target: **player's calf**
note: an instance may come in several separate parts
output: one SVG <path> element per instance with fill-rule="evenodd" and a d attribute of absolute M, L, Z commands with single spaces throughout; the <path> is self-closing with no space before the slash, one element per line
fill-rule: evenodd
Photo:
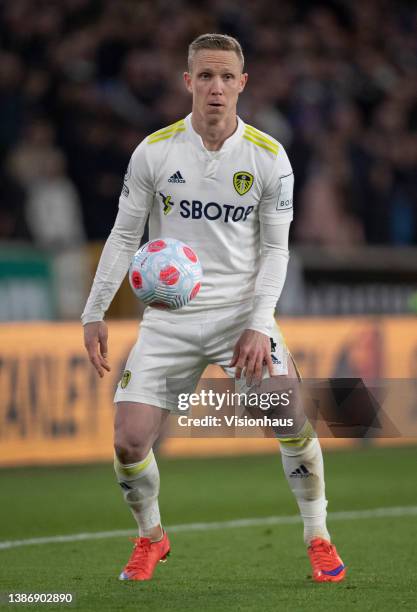
<path fill-rule="evenodd" d="M 155 540 L 161 537 L 162 533 L 158 499 L 160 484 L 159 471 L 152 449 L 144 460 L 131 464 L 122 464 L 116 455 L 114 465 L 116 476 L 123 493 L 126 502 L 130 508 L 138 526 L 140 536 L 146 537 Z"/>

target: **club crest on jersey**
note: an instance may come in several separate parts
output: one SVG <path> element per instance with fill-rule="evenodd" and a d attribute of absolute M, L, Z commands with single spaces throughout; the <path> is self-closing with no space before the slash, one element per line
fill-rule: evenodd
<path fill-rule="evenodd" d="M 163 211 L 164 215 L 168 215 L 172 210 L 174 203 L 175 202 L 171 201 L 171 196 L 169 195 L 165 196 L 162 192 L 158 192 L 162 199 L 163 209 Z"/>
<path fill-rule="evenodd" d="M 234 174 L 233 179 L 233 183 L 234 187 L 238 194 L 242 196 L 248 192 L 251 188 L 253 184 L 254 177 L 251 173 L 244 171 L 239 171 Z"/>

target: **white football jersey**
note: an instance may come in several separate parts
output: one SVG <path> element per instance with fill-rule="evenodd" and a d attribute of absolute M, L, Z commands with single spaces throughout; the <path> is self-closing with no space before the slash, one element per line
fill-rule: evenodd
<path fill-rule="evenodd" d="M 152 134 L 139 145 L 133 154 L 127 171 L 119 204 L 120 209 L 132 215 L 142 216 L 149 211 L 149 239 L 169 237 L 178 239 L 190 245 L 199 256 L 204 271 L 201 289 L 196 298 L 177 313 L 204 310 L 237 303 L 253 298 L 260 257 L 260 234 L 262 221 L 274 225 L 291 222 L 293 212 L 293 175 L 290 163 L 282 145 L 273 138 L 246 124 L 239 117 L 237 131 L 225 141 L 220 151 L 209 151 L 204 147 L 201 137 L 193 130 L 190 116 Z"/>

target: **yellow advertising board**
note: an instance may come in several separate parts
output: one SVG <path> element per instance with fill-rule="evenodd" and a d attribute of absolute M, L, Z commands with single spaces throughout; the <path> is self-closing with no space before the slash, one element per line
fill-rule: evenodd
<path fill-rule="evenodd" d="M 138 325 L 132 322 L 123 322 L 111 326 L 111 355 L 112 371 L 105 379 L 99 379 L 90 364 L 83 346 L 82 327 L 76 323 L 9 324 L 0 326 L 0 465 L 12 465 L 34 463 L 59 463 L 107 459 L 112 456 L 113 394 L 132 343 L 137 333 Z"/>
<path fill-rule="evenodd" d="M 100 380 L 89 362 L 83 346 L 82 329 L 78 323 L 13 323 L 0 325 L 0 466 L 83 462 L 112 459 L 113 396 L 125 362 L 138 333 L 137 321 L 109 322 L 109 355 L 112 371 Z M 417 321 L 413 318 L 288 319 L 281 321 L 281 328 L 300 369 L 306 378 L 346 377 L 415 379 L 417 372 Z M 255 452 L 276 450 L 276 441 L 268 439 L 193 439 L 167 438 L 161 450 L 169 455 Z M 330 439 L 324 441 L 329 447 L 360 443 L 356 440 Z M 411 397 L 408 423 L 417 422 L 417 410 Z M 211 365 L 205 375 L 214 379 L 224 374 Z"/>

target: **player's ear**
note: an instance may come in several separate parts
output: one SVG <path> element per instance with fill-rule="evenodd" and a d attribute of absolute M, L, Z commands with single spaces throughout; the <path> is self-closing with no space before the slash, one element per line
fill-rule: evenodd
<path fill-rule="evenodd" d="M 192 93 L 191 74 L 188 72 L 184 72 L 183 76 L 185 85 L 188 91 Z"/>
<path fill-rule="evenodd" d="M 248 74 L 246 73 L 242 73 L 240 77 L 240 81 L 239 92 L 240 94 L 244 89 L 246 85 L 248 78 Z"/>

